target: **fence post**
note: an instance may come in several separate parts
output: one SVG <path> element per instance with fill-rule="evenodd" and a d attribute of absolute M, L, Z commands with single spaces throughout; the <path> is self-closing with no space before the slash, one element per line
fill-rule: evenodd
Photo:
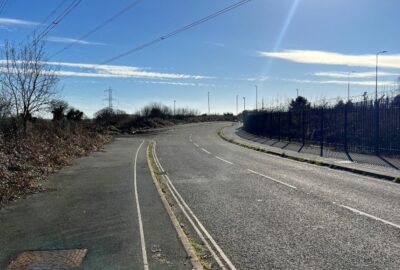
<path fill-rule="evenodd" d="M 375 103 L 375 153 L 378 157 L 379 155 L 380 138 L 379 127 L 380 129 L 379 122 L 379 100 L 376 100 Z"/>
<path fill-rule="evenodd" d="M 291 126 L 292 120 L 291 122 L 292 118 L 291 120 L 292 116 L 291 111 L 289 111 L 288 114 L 288 126 L 287 124 L 288 132 L 288 141 L 291 142 Z"/>
<path fill-rule="evenodd" d="M 305 112 L 303 108 L 302 113 L 302 147 L 304 147 L 305 143 Z"/>
<path fill-rule="evenodd" d="M 281 112 L 278 112 L 278 141 L 282 140 L 281 139 Z"/>
<path fill-rule="evenodd" d="M 321 158 L 323 156 L 324 140 L 324 135 L 323 131 L 324 125 L 324 109 L 325 108 L 321 107 L 320 116 L 320 154 Z"/>
<path fill-rule="evenodd" d="M 349 105 L 348 101 L 345 105 L 344 110 L 344 149 L 346 154 L 348 154 L 348 107 Z"/>

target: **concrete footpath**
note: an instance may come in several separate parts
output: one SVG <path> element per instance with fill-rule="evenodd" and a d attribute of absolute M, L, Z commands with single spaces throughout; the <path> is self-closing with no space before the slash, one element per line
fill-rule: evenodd
<path fill-rule="evenodd" d="M 156 190 L 147 165 L 146 154 L 147 141 L 142 146 L 137 157 L 137 191 L 144 234 L 142 240 L 134 188 L 134 176 L 133 171 L 135 154 L 143 139 L 136 138 L 118 138 L 102 151 L 76 161 L 75 165 L 65 168 L 51 176 L 47 184 L 48 191 L 33 195 L 9 204 L 0 211 L 0 269 L 6 269 L 11 261 L 24 251 L 84 250 L 82 262 L 78 260 L 80 255 L 76 253 L 69 257 L 64 254 L 51 254 L 53 260 L 64 260 L 67 269 L 77 261 L 73 269 L 146 269 L 142 249 L 144 240 L 149 269 L 192 269 L 190 262 Z M 29 260 L 29 256 L 25 256 L 24 260 Z M 37 269 L 49 269 L 43 267 Z"/>
<path fill-rule="evenodd" d="M 366 175 L 368 175 L 379 178 L 392 181 L 399 181 L 400 175 L 400 170 L 394 169 L 389 167 L 357 162 L 352 162 L 346 159 L 338 158 L 321 157 L 318 155 L 294 151 L 284 148 L 284 149 L 263 143 L 266 139 L 261 137 L 257 140 L 255 135 L 249 135 L 247 139 L 244 135 L 240 125 L 235 123 L 223 129 L 223 134 L 225 138 L 233 140 L 237 143 L 249 145 L 249 146 L 262 149 L 273 154 L 279 155 L 283 155 L 301 160 L 305 160 L 319 164 L 323 164 L 330 167 Z"/>

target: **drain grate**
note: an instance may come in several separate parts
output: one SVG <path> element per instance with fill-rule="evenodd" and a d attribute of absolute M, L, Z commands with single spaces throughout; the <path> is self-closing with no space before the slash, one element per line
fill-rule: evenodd
<path fill-rule="evenodd" d="M 7 268 L 7 270 L 39 270 L 62 269 L 66 269 L 80 266 L 87 252 L 87 249 L 75 249 L 73 250 L 64 250 L 42 251 L 28 251 L 20 253 L 15 260 L 12 261 Z"/>

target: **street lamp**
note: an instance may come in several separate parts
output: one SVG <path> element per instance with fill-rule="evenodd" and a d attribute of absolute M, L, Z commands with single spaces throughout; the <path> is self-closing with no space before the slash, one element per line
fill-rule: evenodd
<path fill-rule="evenodd" d="M 240 96 L 236 95 L 236 115 L 238 115 L 238 97 Z"/>
<path fill-rule="evenodd" d="M 375 100 L 377 103 L 378 97 L 378 56 L 381 54 L 383 54 L 387 52 L 388 51 L 379 51 L 381 52 L 377 52 L 376 55 L 376 83 L 375 96 Z"/>
<path fill-rule="evenodd" d="M 243 111 L 245 111 L 245 109 L 246 97 L 243 97 L 243 109 L 244 107 Z"/>
<path fill-rule="evenodd" d="M 258 87 L 259 86 L 255 85 L 256 93 L 256 112 L 258 109 Z"/>
<path fill-rule="evenodd" d="M 350 75 L 356 71 L 350 71 L 352 72 L 348 72 L 348 97 L 347 102 L 351 101 L 350 100 Z"/>
<path fill-rule="evenodd" d="M 210 93 L 208 90 L 208 115 L 210 115 Z"/>

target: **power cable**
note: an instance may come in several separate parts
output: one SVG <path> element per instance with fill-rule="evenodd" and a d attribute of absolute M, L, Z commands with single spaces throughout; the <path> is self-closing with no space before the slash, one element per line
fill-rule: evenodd
<path fill-rule="evenodd" d="M 35 41 L 37 42 L 41 40 L 53 29 L 73 10 L 80 4 L 82 0 L 74 0 L 58 17 L 41 32 L 37 37 Z"/>
<path fill-rule="evenodd" d="M 129 50 L 125 52 L 115 56 L 101 63 L 100 65 L 106 64 L 128 55 L 143 49 L 151 46 L 166 39 L 176 35 L 208 21 L 214 18 L 224 14 L 230 11 L 250 2 L 252 0 L 242 0 L 223 9 L 213 13 L 203 18 L 193 22 L 183 27 L 177 29 L 167 34 L 140 45 Z"/>
<path fill-rule="evenodd" d="M 134 7 L 138 4 L 144 0 L 137 0 L 132 3 L 116 13 L 114 15 L 107 19 L 97 26 L 81 36 L 49 57 L 49 59 L 53 58 L 55 56 L 60 54 L 73 46 L 79 42 L 93 34 L 113 21 Z"/>
<path fill-rule="evenodd" d="M 0 1 L 0 15 L 4 10 L 8 0 L 2 0 L 4 1 Z"/>
<path fill-rule="evenodd" d="M 61 7 L 65 5 L 64 4 L 69 0 L 62 0 L 58 6 L 48 14 L 46 18 L 44 19 L 42 23 L 46 23 L 50 18 L 54 16 L 54 14 L 56 14 Z"/>

